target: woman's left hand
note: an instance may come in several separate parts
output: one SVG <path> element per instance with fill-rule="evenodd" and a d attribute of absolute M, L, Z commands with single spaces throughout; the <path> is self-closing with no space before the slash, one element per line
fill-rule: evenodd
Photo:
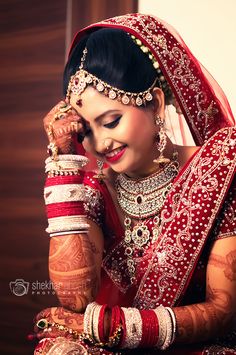
<path fill-rule="evenodd" d="M 60 336 L 67 337 L 71 338 L 71 334 L 68 331 L 68 329 L 72 329 L 78 333 L 83 333 L 83 318 L 84 318 L 83 314 L 77 313 L 66 309 L 62 307 L 54 307 L 45 309 L 38 314 L 35 319 L 35 325 L 34 330 L 36 334 L 38 339 L 53 337 L 54 338 Z M 36 325 L 40 320 L 44 321 L 49 325 L 42 329 Z"/>

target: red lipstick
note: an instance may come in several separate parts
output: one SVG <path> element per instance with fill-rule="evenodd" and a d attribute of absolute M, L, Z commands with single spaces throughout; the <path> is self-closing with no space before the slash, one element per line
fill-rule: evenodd
<path fill-rule="evenodd" d="M 116 154 L 112 156 L 108 156 L 106 155 L 105 157 L 107 161 L 107 162 L 112 163 L 116 162 L 122 157 L 126 150 L 126 146 L 124 146 L 122 150 L 118 151 L 117 154 Z"/>

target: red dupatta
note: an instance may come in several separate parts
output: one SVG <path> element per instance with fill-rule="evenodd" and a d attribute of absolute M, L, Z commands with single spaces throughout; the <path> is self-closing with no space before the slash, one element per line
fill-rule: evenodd
<path fill-rule="evenodd" d="M 236 131 L 233 127 L 220 130 L 209 140 L 203 146 L 181 172 L 174 182 L 162 209 L 161 216 L 162 222 L 158 237 L 141 258 L 138 264 L 136 275 L 137 283 L 132 285 L 129 276 L 126 271 L 127 267 L 127 261 L 125 255 L 125 245 L 122 235 L 122 230 L 118 233 L 116 241 L 109 248 L 103 261 L 103 267 L 109 276 L 110 282 L 107 278 L 99 295 L 99 302 L 111 302 L 112 292 L 116 292 L 115 300 L 143 309 L 155 308 L 159 305 L 172 306 L 179 304 L 190 281 L 204 247 L 213 228 L 217 217 L 224 202 L 235 174 L 236 160 L 235 148 L 236 144 Z M 107 189 L 104 183 L 99 187 L 104 197 L 105 203 L 108 207 L 108 216 L 111 220 L 114 213 L 110 210 L 114 207 L 108 194 L 102 192 Z M 111 225 L 117 226 L 114 216 Z M 110 291 L 109 295 L 105 295 L 108 289 Z M 116 285 L 117 293 L 112 285 Z"/>
<path fill-rule="evenodd" d="M 235 171 L 235 145 L 236 139 L 234 129 L 223 129 L 215 135 L 217 131 L 234 123 L 234 119 L 226 97 L 219 86 L 205 69 L 192 54 L 179 35 L 168 25 L 162 21 L 151 16 L 139 14 L 129 14 L 112 18 L 89 26 L 81 31 L 75 36 L 72 47 L 87 33 L 103 27 L 108 27 L 122 29 L 140 39 L 144 45 L 148 46 L 156 58 L 165 77 L 169 84 L 182 111 L 196 144 L 205 146 L 196 155 L 193 160 L 175 182 L 162 211 L 162 230 L 153 246 L 151 256 L 140 264 L 139 288 L 134 299 L 133 305 L 139 308 L 152 308 L 162 304 L 172 306 L 178 303 L 190 279 L 215 220 L 224 201 Z M 103 265 L 107 271 L 120 272 L 109 265 L 109 256 Z M 124 287 L 128 280 L 123 279 Z M 198 220 L 200 225 L 195 225 Z M 220 179 L 223 173 L 224 179 Z M 155 277 L 155 288 L 153 281 Z"/>
<path fill-rule="evenodd" d="M 136 13 L 112 18 L 93 24 L 78 32 L 75 37 L 72 44 L 71 51 L 75 45 L 85 34 L 104 27 L 117 28 L 134 35 L 142 41 L 142 43 L 148 47 L 156 58 L 164 75 L 170 86 L 178 102 L 195 141 L 196 145 L 201 145 L 219 129 L 231 125 L 235 122 L 227 99 L 219 86 L 207 71 L 194 56 L 176 31 L 172 27 L 161 20 L 152 16 Z"/>

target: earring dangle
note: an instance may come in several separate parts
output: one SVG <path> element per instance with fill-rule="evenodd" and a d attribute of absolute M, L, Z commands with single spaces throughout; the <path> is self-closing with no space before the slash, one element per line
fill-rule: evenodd
<path fill-rule="evenodd" d="M 157 149 L 159 152 L 159 157 L 158 157 L 152 161 L 160 165 L 163 164 L 168 164 L 170 161 L 170 159 L 165 157 L 163 153 L 166 147 L 167 141 L 167 137 L 164 128 L 164 120 L 159 116 L 157 116 L 155 121 L 156 125 L 160 128 L 158 135 L 158 139 L 159 138 L 156 143 Z"/>
<path fill-rule="evenodd" d="M 98 160 L 97 158 L 98 173 L 93 176 L 93 177 L 97 179 L 102 180 L 105 178 L 105 174 L 103 172 L 103 168 L 104 162 L 102 160 Z"/>

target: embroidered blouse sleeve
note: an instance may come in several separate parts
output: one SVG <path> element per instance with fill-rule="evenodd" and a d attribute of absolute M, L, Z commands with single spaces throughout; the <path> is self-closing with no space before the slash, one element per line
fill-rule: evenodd
<path fill-rule="evenodd" d="M 104 213 L 104 200 L 102 195 L 101 184 L 97 179 L 93 178 L 94 173 L 86 173 L 84 177 L 84 184 L 86 197 L 84 203 L 84 207 L 86 214 L 87 218 L 91 220 L 100 226 L 102 226 Z"/>
<path fill-rule="evenodd" d="M 234 179 L 228 193 L 225 201 L 223 205 L 218 219 L 217 220 L 216 225 L 213 231 L 213 240 L 221 239 L 226 237 L 230 237 L 231 236 L 236 235 L 236 178 L 234 178 Z"/>

